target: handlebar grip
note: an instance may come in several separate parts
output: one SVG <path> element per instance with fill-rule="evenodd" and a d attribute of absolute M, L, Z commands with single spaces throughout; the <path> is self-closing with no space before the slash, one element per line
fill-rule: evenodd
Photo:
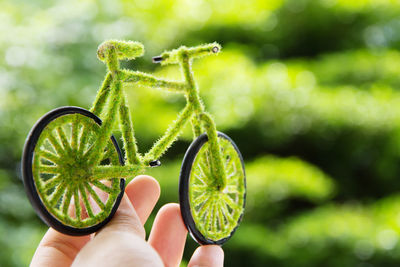
<path fill-rule="evenodd" d="M 219 53 L 220 49 L 221 51 L 221 47 L 218 43 L 214 42 L 215 43 L 212 43 L 195 47 L 191 48 L 188 49 L 188 51 L 189 57 L 194 58 L 199 58 L 205 56 Z"/>
<path fill-rule="evenodd" d="M 140 42 L 130 41 L 111 40 L 103 42 L 98 48 L 97 53 L 98 58 L 103 62 L 106 58 L 107 53 L 113 48 L 114 48 L 117 54 L 117 58 L 120 60 L 127 59 L 134 59 L 134 58 L 142 56 L 144 53 L 144 47 Z"/>
<path fill-rule="evenodd" d="M 158 56 L 152 58 L 153 63 L 161 63 L 161 65 L 174 64 L 178 64 L 181 60 L 183 53 L 185 53 L 190 58 L 199 58 L 205 56 L 219 53 L 222 47 L 218 43 L 214 42 L 214 43 L 207 44 L 194 47 L 186 48 L 188 47 L 183 46 L 177 49 L 171 51 L 167 51 Z"/>

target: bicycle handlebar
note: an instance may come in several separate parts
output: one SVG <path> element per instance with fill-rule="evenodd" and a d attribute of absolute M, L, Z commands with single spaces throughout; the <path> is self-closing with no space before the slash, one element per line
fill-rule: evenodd
<path fill-rule="evenodd" d="M 106 55 L 110 50 L 110 49 L 114 48 L 116 53 L 117 53 L 117 57 L 119 60 L 128 59 L 134 59 L 134 58 L 142 56 L 144 53 L 144 47 L 141 43 L 132 41 L 128 41 L 110 40 L 111 41 L 106 41 L 99 45 L 97 52 L 97 56 L 101 61 L 105 61 L 106 59 Z"/>
<path fill-rule="evenodd" d="M 181 60 L 182 56 L 185 54 L 190 58 L 199 58 L 205 56 L 219 53 L 221 47 L 218 43 L 214 42 L 214 43 L 207 44 L 194 47 L 190 47 L 190 48 L 183 46 L 177 49 L 171 51 L 167 51 L 163 53 L 159 56 L 153 57 L 153 63 L 161 63 L 161 65 L 174 64 L 178 64 Z"/>

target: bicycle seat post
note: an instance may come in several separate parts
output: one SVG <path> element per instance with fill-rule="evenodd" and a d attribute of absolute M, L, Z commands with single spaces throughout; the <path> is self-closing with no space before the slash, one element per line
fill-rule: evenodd
<path fill-rule="evenodd" d="M 105 61 L 107 67 L 111 73 L 114 78 L 115 75 L 119 69 L 119 61 L 117 55 L 115 46 L 114 46 L 110 43 L 106 42 L 99 46 L 97 53 L 98 57 L 104 61 Z"/>
<path fill-rule="evenodd" d="M 195 110 L 199 113 L 203 111 L 204 111 L 204 107 L 200 100 L 198 88 L 195 81 L 193 72 L 191 67 L 191 63 L 192 59 L 185 49 L 181 54 L 180 57 L 179 65 L 183 73 L 185 81 L 188 85 L 186 97 L 187 97 L 187 101 L 193 105 Z"/>

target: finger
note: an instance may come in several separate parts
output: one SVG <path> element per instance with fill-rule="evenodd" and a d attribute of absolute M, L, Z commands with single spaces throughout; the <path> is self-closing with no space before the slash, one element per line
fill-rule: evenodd
<path fill-rule="evenodd" d="M 125 233 L 130 232 L 137 234 L 143 238 L 145 237 L 145 233 L 142 222 L 145 221 L 151 212 L 160 194 L 160 189 L 158 183 L 155 179 L 148 176 L 139 176 L 133 180 L 126 188 L 126 193 L 123 197 L 120 205 L 114 217 L 98 234 L 121 232 Z"/>
<path fill-rule="evenodd" d="M 162 207 L 159 211 L 155 219 L 148 241 L 161 257 L 165 266 L 179 266 L 182 257 L 186 239 L 187 231 L 182 219 L 179 204 L 170 203 Z"/>
<path fill-rule="evenodd" d="M 114 216 L 108 224 L 96 233 L 95 239 L 103 235 L 128 234 L 134 234 L 139 236 L 145 239 L 145 231 L 140 219 L 128 198 L 125 193 L 121 200 L 121 202 Z"/>
<path fill-rule="evenodd" d="M 39 245 L 32 259 L 30 267 L 41 266 L 58 266 L 62 267 L 71 265 L 77 254 L 85 245 L 91 238 L 88 236 L 80 236 L 80 237 L 64 235 L 51 228 L 46 232 L 46 233 Z"/>
<path fill-rule="evenodd" d="M 224 257 L 224 253 L 221 247 L 217 245 L 205 245 L 207 246 L 202 246 L 198 248 L 197 248 L 189 262 L 188 267 L 200 266 L 209 267 L 223 267 Z"/>
<path fill-rule="evenodd" d="M 143 226 L 151 213 L 160 196 L 160 188 L 159 184 L 153 177 L 141 175 L 133 179 L 128 185 L 125 190 L 126 194 L 128 197 L 141 221 Z"/>

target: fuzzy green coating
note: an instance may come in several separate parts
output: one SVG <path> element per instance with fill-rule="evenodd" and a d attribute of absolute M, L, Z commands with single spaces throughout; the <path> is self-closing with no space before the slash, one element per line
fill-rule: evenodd
<path fill-rule="evenodd" d="M 209 140 L 202 148 L 196 158 L 191 175 L 189 192 L 193 215 L 197 226 L 206 238 L 217 240 L 228 237 L 236 226 L 243 211 L 245 191 L 243 167 L 236 151 L 230 142 L 223 138 L 218 138 L 216 126 L 210 114 L 206 113 L 191 69 L 192 59 L 219 53 L 221 49 L 220 44 L 214 43 L 188 48 L 183 46 L 177 49 L 161 54 L 162 64 L 179 64 L 184 81 L 172 81 L 158 78 L 143 72 L 120 69 L 119 59 L 132 59 L 142 55 L 144 51 L 143 45 L 138 42 L 111 40 L 103 43 L 99 46 L 97 53 L 99 59 L 106 63 L 108 72 L 92 106 L 91 111 L 103 120 L 101 127 L 91 119 L 79 114 L 61 116 L 52 122 L 43 130 L 35 149 L 33 169 L 35 183 L 41 199 L 49 212 L 66 225 L 78 228 L 88 227 L 99 223 L 108 217 L 119 193 L 120 179 L 127 178 L 128 182 L 147 168 L 149 163 L 160 158 L 176 140 L 187 123 L 191 122 L 194 138 L 206 131 Z M 144 156 L 139 154 L 127 99 L 123 91 L 124 83 L 139 87 L 155 88 L 183 94 L 188 102 L 185 108 L 178 114 L 177 118 Z M 121 132 L 126 165 L 120 167 L 115 147 L 109 139 L 116 124 Z"/>
<path fill-rule="evenodd" d="M 163 65 L 172 64 L 178 64 L 181 62 L 181 58 L 185 55 L 192 59 L 197 58 L 203 57 L 209 55 L 217 54 L 221 51 L 221 46 L 217 43 L 215 42 L 213 43 L 201 45 L 195 47 L 191 47 L 189 48 L 185 46 L 181 46 L 180 48 L 170 51 L 166 51 L 159 56 L 162 58 L 161 64 Z"/>
<path fill-rule="evenodd" d="M 118 60 L 129 59 L 134 59 L 134 58 L 142 56 L 144 53 L 144 47 L 141 43 L 133 41 L 110 40 L 109 40 L 104 42 L 98 47 L 97 54 L 98 58 L 103 61 L 106 60 L 107 54 L 110 50 L 112 48 L 114 48 L 116 52 Z"/>

